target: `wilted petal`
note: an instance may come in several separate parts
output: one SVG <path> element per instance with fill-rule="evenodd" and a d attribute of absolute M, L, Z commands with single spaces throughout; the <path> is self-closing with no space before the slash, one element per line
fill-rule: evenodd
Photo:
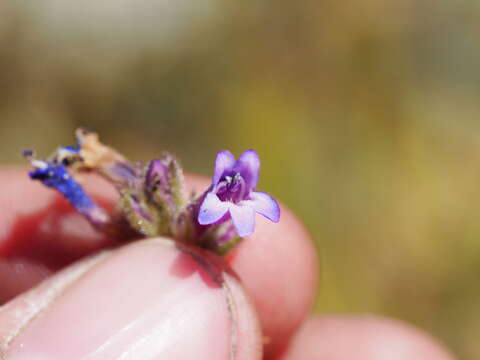
<path fill-rule="evenodd" d="M 75 159 L 79 159 L 79 149 L 75 147 L 69 146 L 65 146 L 63 147 L 59 147 L 56 152 L 54 156 L 55 163 L 56 162 L 62 163 L 65 165 L 70 165 L 74 160 Z"/>
<path fill-rule="evenodd" d="M 50 163 L 46 161 L 33 159 L 31 162 L 35 169 L 29 174 L 32 179 L 41 181 L 44 185 L 55 189 L 65 197 L 80 213 L 84 215 L 95 225 L 100 225 L 108 220 L 108 215 L 100 208 L 96 204 L 85 192 L 83 189 L 68 172 L 65 167 L 61 164 Z"/>
<path fill-rule="evenodd" d="M 254 231 L 255 223 L 255 211 L 249 202 L 244 202 L 244 204 L 231 204 L 230 209 L 230 214 L 232 218 L 235 227 L 239 236 L 244 237 L 251 235 Z"/>
<path fill-rule="evenodd" d="M 218 183 L 224 173 L 229 170 L 234 166 L 235 162 L 235 158 L 231 152 L 227 150 L 223 150 L 218 152 L 216 157 L 214 175 L 212 180 L 212 184 L 215 185 Z"/>
<path fill-rule="evenodd" d="M 214 223 L 222 218 L 228 210 L 229 206 L 228 202 L 222 202 L 216 194 L 210 192 L 206 196 L 201 205 L 198 217 L 198 222 L 202 225 L 206 225 Z"/>
<path fill-rule="evenodd" d="M 83 190 L 81 186 L 75 181 L 62 164 L 55 164 L 40 160 L 33 160 L 32 163 L 35 167 L 34 171 L 30 172 L 30 177 L 35 180 L 40 180 L 45 185 L 49 187 L 54 188 L 67 198 L 73 206 L 77 208 L 80 212 L 84 212 L 96 205 L 94 203 Z"/>
<path fill-rule="evenodd" d="M 255 211 L 260 214 L 264 216 L 270 220 L 274 222 L 278 222 L 280 217 L 280 208 L 277 202 L 273 197 L 268 194 L 264 192 L 252 192 L 250 195 Z"/>
<path fill-rule="evenodd" d="M 239 158 L 235 165 L 235 171 L 239 172 L 245 181 L 248 189 L 253 189 L 257 186 L 259 174 L 260 166 L 260 160 L 257 152 L 251 149 L 245 151 Z"/>
<path fill-rule="evenodd" d="M 122 162 L 115 162 L 109 166 L 105 167 L 104 171 L 109 174 L 109 177 L 113 180 L 122 185 L 127 184 L 132 184 L 139 180 L 138 176 L 134 168 L 129 164 Z"/>
<path fill-rule="evenodd" d="M 34 151 L 30 149 L 26 149 L 22 151 L 22 156 L 27 159 L 29 159 L 33 158 L 34 154 Z"/>

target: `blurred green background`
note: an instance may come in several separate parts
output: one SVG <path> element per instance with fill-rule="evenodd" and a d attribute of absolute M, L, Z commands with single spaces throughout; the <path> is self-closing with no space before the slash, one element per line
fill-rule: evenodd
<path fill-rule="evenodd" d="M 122 150 L 132 159 L 150 160 L 165 148 L 178 154 L 189 171 L 210 174 L 216 150 L 227 148 L 238 154 L 246 148 L 256 148 L 263 161 L 261 187 L 287 203 L 305 222 L 316 240 L 322 262 L 321 282 L 316 311 L 373 312 L 403 319 L 428 330 L 451 347 L 463 359 L 476 360 L 480 353 L 480 135 L 480 2 L 476 0 L 351 0 L 347 2 L 324 0 L 235 2 L 146 0 L 50 0 L 0 3 L 0 162 L 20 164 L 19 150 L 33 147 L 46 156 L 55 146 L 73 142 L 73 131 L 79 124 L 100 132 L 104 141 Z"/>

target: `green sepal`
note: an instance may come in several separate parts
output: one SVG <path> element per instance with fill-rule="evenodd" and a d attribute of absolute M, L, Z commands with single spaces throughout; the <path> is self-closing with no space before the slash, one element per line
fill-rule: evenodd
<path fill-rule="evenodd" d="M 233 248 L 241 242 L 243 238 L 242 238 L 238 236 L 234 236 L 233 238 L 222 244 L 213 249 L 212 250 L 216 252 L 218 255 L 223 256 L 227 255 Z"/>
<path fill-rule="evenodd" d="M 183 170 L 176 158 L 169 154 L 164 156 L 164 157 L 161 161 L 165 161 L 168 167 L 168 175 L 170 183 L 171 195 L 172 200 L 176 206 L 177 213 L 181 209 L 185 206 L 185 181 L 184 177 Z"/>
<path fill-rule="evenodd" d="M 180 231 L 179 226 L 179 222 L 183 219 L 179 219 L 180 214 L 185 211 L 185 183 L 182 169 L 175 157 L 165 152 L 160 158 L 152 161 L 149 165 L 145 175 L 145 183 L 146 185 L 145 192 L 148 203 L 155 208 L 161 227 L 162 235 L 169 235 L 173 236 Z"/>
<path fill-rule="evenodd" d="M 159 225 L 155 215 L 153 214 L 151 210 L 146 207 L 144 202 L 137 198 L 133 191 L 123 189 L 120 193 L 121 198 L 120 201 L 122 210 L 128 222 L 133 229 L 146 236 L 155 236 L 159 234 Z"/>
<path fill-rule="evenodd" d="M 238 236 L 231 220 L 215 225 L 211 225 L 206 232 L 205 232 L 200 240 L 199 245 L 215 252 L 219 255 L 224 256 L 238 244 L 243 238 Z"/>

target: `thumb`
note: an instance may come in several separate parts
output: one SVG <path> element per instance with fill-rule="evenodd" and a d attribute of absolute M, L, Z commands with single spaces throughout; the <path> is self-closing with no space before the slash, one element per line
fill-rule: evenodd
<path fill-rule="evenodd" d="M 190 248 L 180 247 L 164 238 L 136 242 L 117 250 L 102 253 L 68 268 L 21 296 L 8 303 L 0 309 L 0 358 L 11 359 L 152 359 L 156 358 L 181 359 L 261 359 L 261 337 L 255 314 L 237 279 L 226 271 L 219 261 Z"/>

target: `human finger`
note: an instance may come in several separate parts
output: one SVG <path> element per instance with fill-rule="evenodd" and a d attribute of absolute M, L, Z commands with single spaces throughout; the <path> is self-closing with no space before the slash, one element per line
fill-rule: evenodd
<path fill-rule="evenodd" d="M 254 310 L 236 278 L 230 274 L 212 254 L 204 254 L 195 249 L 176 245 L 171 241 L 157 238 L 135 242 L 122 248 L 101 253 L 92 258 L 82 260 L 61 271 L 45 282 L 8 303 L 0 309 L 0 358 L 9 360 L 24 359 L 152 359 L 156 358 L 222 360 L 231 358 L 247 360 L 261 359 L 261 338 Z"/>
<path fill-rule="evenodd" d="M 4 232 L 0 239 L 0 261 L 16 262 L 16 269 L 32 269 L 32 271 L 13 272 L 0 270 L 0 279 L 4 278 L 3 284 L 16 284 L 12 286 L 4 286 L 3 293 L 0 285 L 0 298 L 8 299 L 46 277 L 63 266 L 87 254 L 108 246 L 116 245 L 115 239 L 108 239 L 97 232 L 56 193 L 30 181 L 23 170 L 13 169 L 0 172 L 0 180 L 5 185 L 0 193 L 0 210 L 7 215 L 0 219 Z M 239 275 L 259 314 L 266 343 L 265 350 L 267 356 L 272 356 L 280 351 L 308 313 L 314 298 L 318 273 L 317 256 L 308 234 L 300 223 L 286 207 L 282 205 L 282 215 L 279 224 L 269 223 L 261 217 L 257 217 L 257 229 L 252 237 L 244 239 L 230 260 L 232 266 Z M 88 192 L 105 206 L 111 206 L 116 197 L 115 191 L 109 185 L 97 178 L 86 177 L 84 182 Z M 187 176 L 187 182 L 191 188 L 201 192 L 208 186 L 208 179 L 197 176 Z M 13 266 L 6 266 L 8 270 Z"/>
<path fill-rule="evenodd" d="M 282 352 L 287 345 L 290 338 L 310 312 L 315 297 L 319 271 L 317 252 L 308 233 L 302 224 L 288 208 L 281 204 L 281 218 L 279 223 L 272 223 L 257 215 L 255 232 L 251 237 L 245 238 L 232 255 L 230 261 L 232 267 L 239 275 L 245 288 L 257 309 L 265 338 L 265 357 L 269 359 Z M 191 176 L 188 181 L 192 189 L 200 191 L 206 188 L 208 181 L 205 177 Z"/>
<path fill-rule="evenodd" d="M 378 360 L 455 360 L 454 356 L 448 352 L 445 347 L 426 333 L 409 325 L 396 320 L 367 315 L 328 315 L 326 316 L 313 317 L 304 324 L 292 342 L 288 351 L 280 360 Z"/>

